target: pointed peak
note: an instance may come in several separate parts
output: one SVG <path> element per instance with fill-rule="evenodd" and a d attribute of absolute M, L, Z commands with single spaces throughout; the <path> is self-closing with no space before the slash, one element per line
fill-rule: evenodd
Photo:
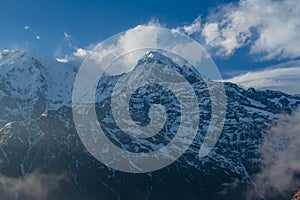
<path fill-rule="evenodd" d="M 151 63 L 160 63 L 168 65 L 173 65 L 177 66 L 177 64 L 170 58 L 157 51 L 148 51 L 144 56 L 139 59 L 138 64 Z"/>
<path fill-rule="evenodd" d="M 148 51 L 145 55 L 144 57 L 146 58 L 153 59 L 153 58 L 156 59 L 161 58 L 165 58 L 167 57 L 162 54 L 162 53 L 155 51 Z"/>

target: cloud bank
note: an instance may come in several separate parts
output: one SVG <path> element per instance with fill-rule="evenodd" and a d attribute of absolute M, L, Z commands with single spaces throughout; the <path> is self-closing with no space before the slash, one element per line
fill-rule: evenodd
<path fill-rule="evenodd" d="M 201 73 L 205 74 L 209 77 L 213 79 L 211 71 L 214 69 L 210 68 L 213 64 L 207 52 L 196 42 L 181 32 L 186 31 L 192 34 L 199 29 L 199 19 L 197 18 L 192 25 L 188 26 L 188 25 L 178 29 L 166 29 L 156 21 L 151 21 L 147 24 L 143 25 L 139 25 L 124 32 L 113 36 L 110 38 L 94 46 L 96 46 L 93 50 L 86 48 L 77 48 L 75 52 L 73 52 L 73 56 L 80 59 L 84 59 L 88 55 L 92 56 L 90 58 L 105 67 L 107 66 L 105 59 L 109 60 L 116 55 L 121 56 L 116 60 L 114 62 L 116 67 L 112 67 L 107 69 L 106 73 L 115 74 L 113 75 L 129 72 L 137 63 L 138 59 L 142 57 L 145 53 L 147 51 L 155 49 L 156 50 L 160 49 L 165 54 L 175 60 L 180 65 L 194 63 L 195 67 L 200 66 L 200 63 L 205 62 L 205 67 L 201 68 Z M 174 53 L 184 57 L 186 60 L 175 58 Z"/>
<path fill-rule="evenodd" d="M 198 16 L 192 23 L 171 29 L 174 33 L 179 32 L 184 33 L 197 40 L 205 46 L 214 56 L 226 58 L 233 55 L 240 48 L 247 47 L 249 54 L 253 55 L 258 60 L 295 60 L 300 58 L 300 5 L 298 0 L 241 0 L 238 2 L 221 5 L 211 11 L 209 15 L 205 17 Z M 300 61 L 293 61 L 298 64 L 297 66 L 289 62 L 284 64 L 259 71 L 250 72 L 228 79 L 227 81 L 236 83 L 245 88 L 253 87 L 259 89 L 279 90 L 291 94 L 300 94 L 300 78 Z M 117 47 L 113 47 L 101 53 L 107 55 L 116 53 L 116 49 L 126 52 L 127 49 L 133 46 L 137 46 L 141 43 L 147 43 L 150 39 L 154 40 L 159 33 L 140 33 L 145 35 L 144 39 L 140 41 L 136 41 L 136 37 L 133 33 L 137 30 L 146 27 L 152 26 L 163 27 L 158 21 L 151 21 L 147 24 L 139 25 L 125 32 Z M 82 48 L 76 47 L 73 55 L 65 57 L 67 60 L 78 59 L 84 59 L 91 51 L 95 44 L 87 48 Z M 192 47 L 184 46 L 176 47 L 183 52 L 188 51 Z M 203 55 L 195 55 L 190 50 L 190 54 L 196 59 Z M 132 62 L 127 65 L 133 65 L 137 58 L 132 58 Z M 70 38 L 68 34 L 65 34 L 66 38 Z"/>
<path fill-rule="evenodd" d="M 207 46 L 215 49 L 218 56 L 229 56 L 233 54 L 235 50 L 246 45 L 250 45 L 250 53 L 258 56 L 265 60 L 276 59 L 280 60 L 285 58 L 292 59 L 300 57 L 300 34 L 300 5 L 298 0 L 284 0 L 280 1 L 270 0 L 241 0 L 236 4 L 228 4 L 220 7 L 216 10 L 207 18 L 207 22 L 202 25 L 201 33 Z"/>
<path fill-rule="evenodd" d="M 235 83 L 245 88 L 249 88 L 252 87 L 258 89 L 266 89 L 283 91 L 283 92 L 291 94 L 300 94 L 300 86 L 299 88 L 300 82 L 300 60 L 295 60 L 297 61 L 293 61 L 277 65 L 261 71 L 248 72 L 234 77 L 224 81 Z"/>
<path fill-rule="evenodd" d="M 202 41 L 216 56 L 225 57 L 233 55 L 237 49 L 245 46 L 249 47 L 249 53 L 263 60 L 269 60 L 274 59 L 278 60 L 287 59 L 294 59 L 300 57 L 300 19 L 300 5 L 298 0 L 240 0 L 239 2 L 222 5 L 213 10 L 208 16 L 202 19 L 199 15 L 191 24 L 187 24 L 180 27 L 170 28 L 175 32 L 182 32 L 193 37 L 198 40 Z M 152 20 L 149 24 L 145 24 L 146 26 L 150 24 L 153 26 L 161 26 L 160 22 Z M 65 37 L 69 39 L 69 34 L 64 33 Z M 136 28 L 145 25 L 139 25 L 134 28 Z"/>
<path fill-rule="evenodd" d="M 60 191 L 60 184 L 59 186 L 60 181 L 67 180 L 66 176 L 62 174 L 61 175 L 51 174 L 45 174 L 35 171 L 23 177 L 18 177 L 14 178 L 1 175 L 0 178 L 0 197 L 4 199 L 14 199 L 35 200 L 39 200 L 44 199 L 42 200 L 52 199 L 55 194 Z"/>
<path fill-rule="evenodd" d="M 299 165 L 300 161 L 300 139 L 299 135 L 300 131 L 300 110 L 292 115 L 284 115 L 279 118 L 276 123 L 268 132 L 262 145 L 259 150 L 262 160 L 261 171 L 255 177 L 256 192 L 261 196 L 269 198 L 274 198 L 278 196 L 292 196 L 292 194 L 300 188 L 300 178 L 299 180 L 300 169 Z"/>

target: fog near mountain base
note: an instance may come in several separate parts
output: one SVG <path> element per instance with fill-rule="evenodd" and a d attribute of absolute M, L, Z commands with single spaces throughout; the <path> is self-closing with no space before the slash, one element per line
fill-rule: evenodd
<path fill-rule="evenodd" d="M 298 111 L 291 115 L 283 115 L 277 120 L 272 128 L 268 132 L 259 150 L 262 159 L 261 166 L 261 171 L 256 175 L 254 180 L 257 193 L 261 196 L 266 197 L 267 199 L 279 196 L 288 196 L 300 188 L 300 178 L 299 180 L 300 169 L 300 111 Z M 253 198 L 251 193 L 249 199 Z"/>
<path fill-rule="evenodd" d="M 35 171 L 25 176 L 13 178 L 14 177 L 9 177 L 2 175 L 0 177 L 0 199 L 12 199 L 19 200 L 17 199 L 30 200 L 41 200 L 41 199 L 45 200 L 56 199 L 53 195 L 60 191 L 60 186 L 59 182 L 67 179 L 66 175 L 62 174 L 48 174 L 42 173 L 38 171 Z"/>
<path fill-rule="evenodd" d="M 238 179 L 236 178 L 231 181 L 233 182 L 227 183 L 223 183 L 222 186 L 223 189 L 219 192 L 217 193 L 223 196 L 225 196 L 230 193 L 234 190 L 236 190 L 241 183 L 242 182 Z"/>

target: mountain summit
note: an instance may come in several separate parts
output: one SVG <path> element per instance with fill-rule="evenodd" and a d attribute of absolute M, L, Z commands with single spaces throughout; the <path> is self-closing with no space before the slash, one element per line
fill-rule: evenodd
<path fill-rule="evenodd" d="M 145 55 L 140 58 L 137 65 L 139 65 L 141 63 L 162 63 L 166 65 L 173 65 L 177 66 L 177 65 L 172 59 L 168 57 L 163 55 L 162 53 L 155 51 L 150 51 L 145 54 Z"/>

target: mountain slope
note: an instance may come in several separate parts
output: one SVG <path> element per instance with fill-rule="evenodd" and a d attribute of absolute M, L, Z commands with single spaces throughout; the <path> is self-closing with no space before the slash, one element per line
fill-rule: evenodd
<path fill-rule="evenodd" d="M 77 68 L 71 64 L 60 63 L 52 59 L 45 57 L 38 57 L 28 52 L 18 51 L 1 51 L 0 68 L 0 100 L 1 106 L 0 110 L 1 118 L 0 125 L 12 121 L 19 121 L 27 119 L 36 118 L 42 114 L 45 110 L 52 109 L 56 109 L 64 105 L 70 105 L 72 88 L 76 73 Z"/>
<path fill-rule="evenodd" d="M 2 175 L 10 177 L 19 177 L 26 176 L 36 170 L 40 170 L 45 173 L 66 173 L 70 180 L 63 187 L 63 199 L 187 199 L 241 199 L 242 194 L 252 187 L 251 177 L 259 170 L 260 159 L 256 151 L 272 122 L 280 113 L 291 113 L 300 105 L 300 98 L 275 91 L 258 91 L 254 89 L 245 90 L 232 83 L 225 83 L 227 102 L 226 120 L 222 134 L 215 147 L 204 159 L 199 159 L 198 153 L 209 123 L 211 102 L 207 87 L 202 77 L 194 73 L 193 67 L 179 66 L 170 59 L 158 53 L 152 52 L 139 60 L 132 73 L 139 77 L 146 73 L 152 73 L 151 68 L 155 64 L 159 63 L 163 69 L 175 69 L 189 81 L 198 98 L 198 102 L 201 107 L 200 114 L 201 122 L 194 142 L 183 156 L 171 165 L 161 170 L 144 174 L 129 174 L 117 171 L 107 167 L 98 161 L 86 150 L 76 132 L 70 107 L 72 87 L 77 68 L 69 64 L 63 64 L 34 56 L 28 53 L 20 52 L 9 52 L 0 62 L 0 91 L 6 94 L 0 98 L 1 104 L 1 119 L 4 124 L 0 130 L 0 171 Z M 173 93 L 155 85 L 150 85 L 140 88 L 132 95 L 129 109 L 133 120 L 139 125 L 148 125 L 150 119 L 148 115 L 149 107 L 157 101 L 166 107 L 168 118 L 164 128 L 159 135 L 150 139 L 135 139 L 126 135 L 115 123 L 110 106 L 112 93 L 117 81 L 126 74 L 116 76 L 105 75 L 99 82 L 96 97 L 96 107 L 100 125 L 105 128 L 106 135 L 117 145 L 127 150 L 135 152 L 144 152 L 155 150 L 166 144 L 174 137 L 180 113 L 176 99 Z M 239 180 L 238 187 L 224 190 L 224 184 L 233 182 Z M 130 86 L 135 82 L 129 82 Z"/>

